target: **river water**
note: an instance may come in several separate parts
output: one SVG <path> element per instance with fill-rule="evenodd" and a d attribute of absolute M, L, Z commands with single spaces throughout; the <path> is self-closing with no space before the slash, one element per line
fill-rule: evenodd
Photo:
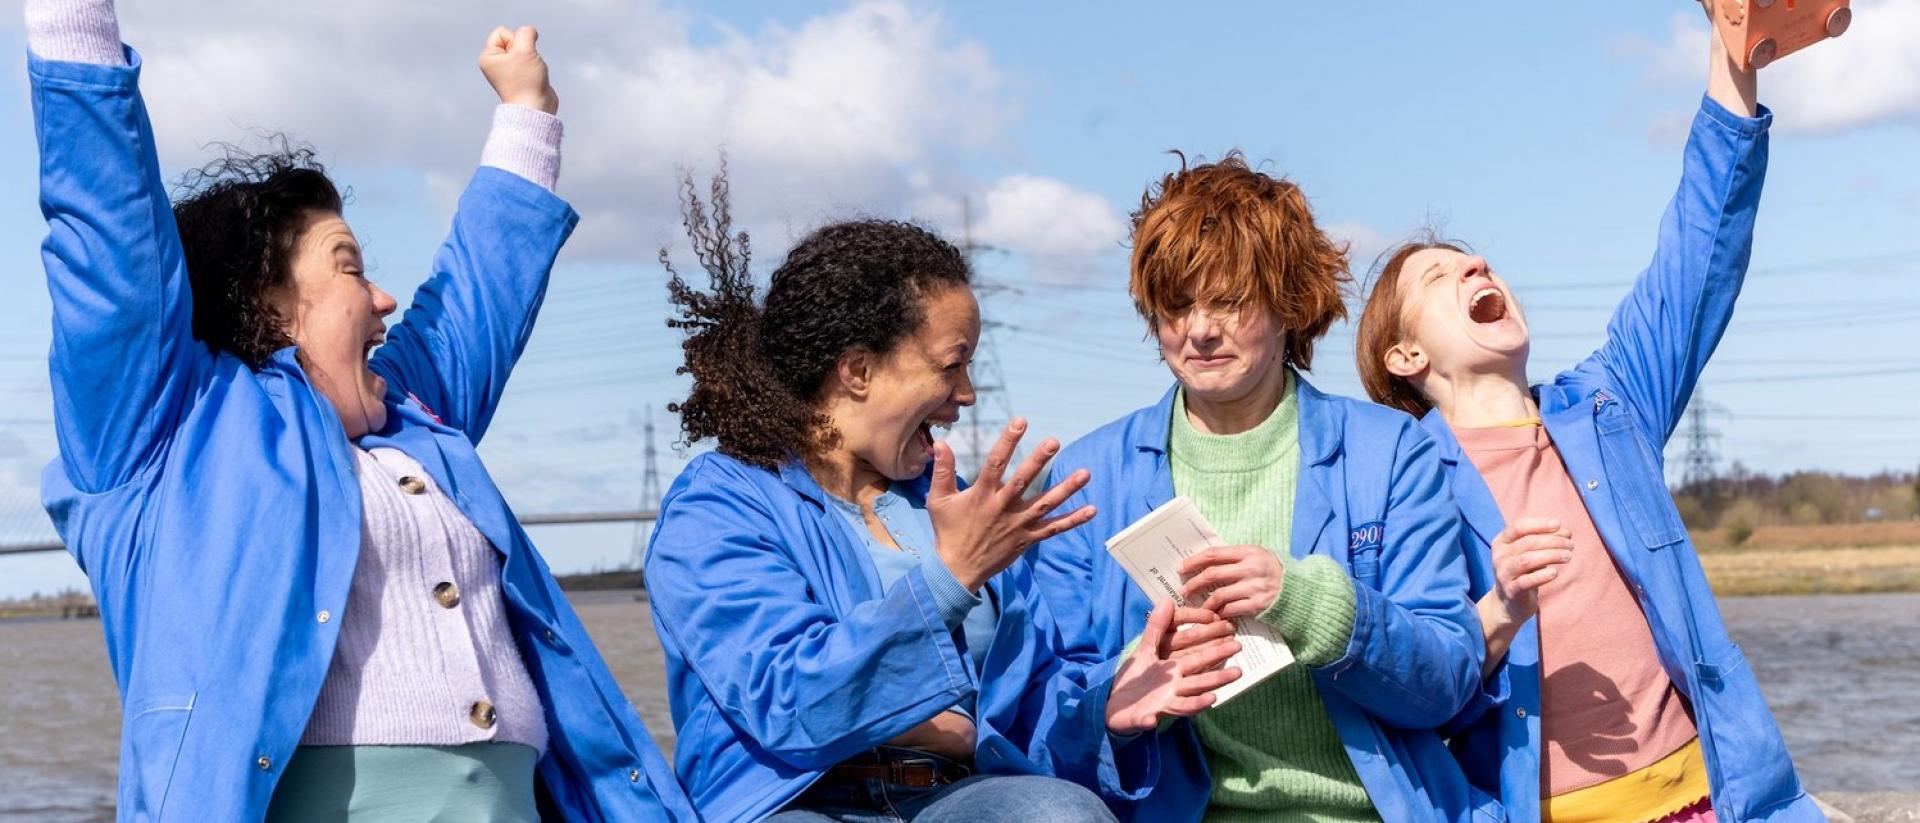
<path fill-rule="evenodd" d="M 1914 791 L 1920 778 L 1920 644 L 1920 594 L 1796 596 L 1722 599 L 1721 606 L 1733 636 L 1742 644 L 1781 725 L 1804 784 L 1814 792 Z M 97 821 L 112 820 L 120 714 L 97 620 L 0 621 L 0 821 Z M 631 591 L 574 593 L 572 598 L 586 626 L 663 749 L 670 751 L 673 741 L 656 638 L 644 600 Z"/>

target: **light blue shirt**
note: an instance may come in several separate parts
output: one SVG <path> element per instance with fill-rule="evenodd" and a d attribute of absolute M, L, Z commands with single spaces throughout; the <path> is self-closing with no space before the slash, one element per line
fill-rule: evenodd
<path fill-rule="evenodd" d="M 961 625 L 968 655 L 977 673 L 994 633 L 998 614 L 989 598 L 968 593 L 941 561 L 935 549 L 935 533 L 923 499 L 908 484 L 894 483 L 874 501 L 874 511 L 899 548 L 889 547 L 873 535 L 858 504 L 835 497 L 828 498 L 861 538 L 876 567 L 883 588 L 890 589 L 914 567 L 922 567 L 934 596 L 945 604 L 965 608 L 966 617 Z"/>

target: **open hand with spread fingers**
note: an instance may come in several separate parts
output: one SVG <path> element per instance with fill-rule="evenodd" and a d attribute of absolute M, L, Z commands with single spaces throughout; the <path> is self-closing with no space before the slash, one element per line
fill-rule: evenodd
<path fill-rule="evenodd" d="M 1190 717 L 1212 706 L 1216 700 L 1212 692 L 1240 678 L 1239 668 L 1221 666 L 1242 648 L 1233 637 L 1233 623 L 1201 608 L 1175 607 L 1170 600 L 1157 605 L 1149 617 L 1138 644 L 1116 672 L 1107 703 L 1107 727 L 1113 734 L 1131 734 L 1154 729 L 1163 717 Z"/>
<path fill-rule="evenodd" d="M 970 591 L 976 591 L 984 582 L 1012 564 L 1029 546 L 1088 522 L 1096 514 L 1092 506 L 1084 506 L 1060 516 L 1049 515 L 1087 484 L 1090 474 L 1080 469 L 1037 497 L 1029 498 L 1025 494 L 1061 447 L 1057 440 L 1047 437 L 1009 478 L 1004 475 L 1028 426 L 1023 418 L 1014 418 L 998 438 L 973 486 L 959 491 L 954 454 L 945 442 L 936 443 L 933 472 L 926 506 L 934 527 L 936 550 L 949 571 Z"/>

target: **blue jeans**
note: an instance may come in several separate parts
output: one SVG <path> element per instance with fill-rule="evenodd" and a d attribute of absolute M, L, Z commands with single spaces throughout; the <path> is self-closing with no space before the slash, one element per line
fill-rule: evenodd
<path fill-rule="evenodd" d="M 1035 776 L 974 775 L 945 786 L 916 788 L 874 780 L 815 785 L 784 810 L 770 817 L 769 823 L 1003 823 L 1081 823 L 1085 821 L 1115 822 L 1115 817 L 1092 792 L 1076 784 L 1051 777 Z"/>

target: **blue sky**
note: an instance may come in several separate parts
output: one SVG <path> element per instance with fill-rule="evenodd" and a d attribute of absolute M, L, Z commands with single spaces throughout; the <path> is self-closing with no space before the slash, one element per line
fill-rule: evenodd
<path fill-rule="evenodd" d="M 654 249 L 677 238 L 671 186 L 676 167 L 710 171 L 722 146 L 732 156 L 736 201 L 766 273 L 793 238 L 828 219 L 869 214 L 918 218 L 957 236 L 967 213 L 981 251 L 984 308 L 1005 391 L 981 416 L 1028 415 L 1038 432 L 1069 439 L 1159 396 L 1168 382 L 1125 299 L 1124 217 L 1147 182 L 1171 168 L 1170 148 L 1214 157 L 1231 147 L 1302 184 L 1324 225 L 1353 240 L 1360 271 L 1381 247 L 1431 223 L 1477 247 L 1515 285 L 1536 333 L 1533 376 L 1544 379 L 1594 348 L 1611 309 L 1650 254 L 1655 223 L 1677 180 L 1682 134 L 1704 84 L 1705 27 L 1689 4 L 1553 4 L 1529 7 L 1413 4 L 1359 14 L 1353 4 L 937 3 L 474 3 L 456 20 L 439 4 L 357 1 L 264 11 L 235 0 L 174 4 L 122 1 L 125 36 L 148 56 L 145 86 L 170 174 L 207 158 L 204 144 L 270 128 L 312 141 L 355 195 L 348 213 L 384 286 L 404 296 L 421 278 L 482 139 L 491 99 L 471 60 L 492 23 L 539 23 L 569 129 L 561 188 L 586 219 L 558 268 L 540 326 L 482 454 L 522 513 L 632 507 L 641 495 L 644 414 L 654 408 L 664 482 L 680 467 L 665 406 L 682 392 Z M 1772 160 L 1743 307 L 1704 381 L 1724 457 L 1762 471 L 1913 469 L 1920 461 L 1920 359 L 1910 343 L 1920 324 L 1920 85 L 1920 0 L 1857 0 L 1855 31 L 1763 71 L 1760 98 L 1777 110 Z M 34 147 L 21 64 L 0 87 L 0 270 L 12 273 L 0 325 L 0 541 L 45 535 L 31 515 L 37 471 L 54 454 L 44 371 L 48 310 L 39 267 Z M 618 564 L 630 554 L 631 531 L 581 527 L 535 534 L 558 569 Z M 64 555 L 0 558 L 0 598 L 83 582 Z M 1356 394 L 1350 328 L 1336 328 L 1319 350 L 1313 381 L 1331 391 Z M 20 54 L 18 22 L 0 20 L 0 50 Z"/>

